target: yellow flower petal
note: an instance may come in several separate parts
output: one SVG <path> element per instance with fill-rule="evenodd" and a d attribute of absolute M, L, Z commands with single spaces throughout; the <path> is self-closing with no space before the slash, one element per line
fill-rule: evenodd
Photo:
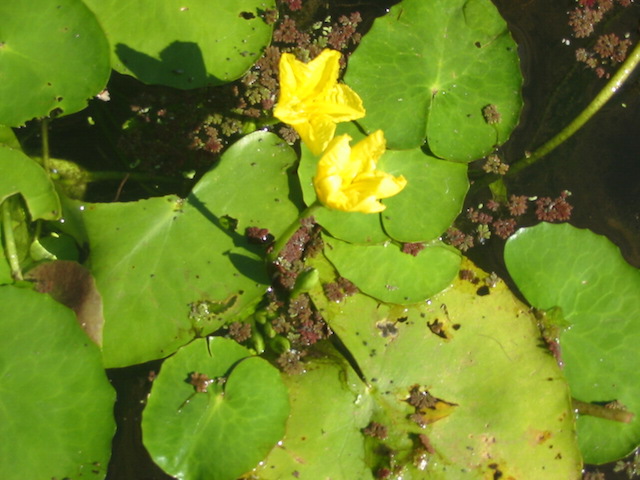
<path fill-rule="evenodd" d="M 295 59 L 294 55 L 287 53 L 282 54 L 280 62 L 280 94 L 278 102 L 274 109 L 274 117 L 292 126 L 298 133 L 309 149 L 317 156 L 324 151 L 335 132 L 335 123 L 362 118 L 365 114 L 361 99 L 349 86 L 338 83 L 340 52 L 333 50 L 325 49 L 314 59 L 306 64 Z"/>
<path fill-rule="evenodd" d="M 318 163 L 316 174 L 313 181 L 319 200 L 327 207 L 339 210 L 353 212 L 376 213 L 385 209 L 384 205 L 377 200 L 398 194 L 406 185 L 406 179 L 402 176 L 397 177 L 375 169 L 379 157 L 384 153 L 386 143 L 383 132 L 379 130 L 370 135 L 351 148 L 349 144 L 352 138 L 348 135 L 342 135 L 335 138 L 328 144 L 326 151 Z"/>

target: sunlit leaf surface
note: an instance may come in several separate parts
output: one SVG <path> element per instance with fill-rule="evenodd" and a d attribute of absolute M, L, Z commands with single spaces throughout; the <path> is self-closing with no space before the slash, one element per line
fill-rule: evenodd
<path fill-rule="evenodd" d="M 163 363 L 162 369 L 153 386 L 144 414 L 142 425 L 145 445 L 154 459 L 167 473 L 185 480 L 207 479 L 212 480 L 233 480 L 256 465 L 282 437 L 289 410 L 288 393 L 277 369 L 261 358 L 252 356 L 248 350 L 231 340 L 220 338 L 200 339 L 183 348 Z"/>
<path fill-rule="evenodd" d="M 105 87 L 111 71 L 109 55 L 109 45 L 101 26 L 94 15 L 82 0 L 62 0 L 54 2 L 41 2 L 36 6 L 29 0 L 0 2 L 0 27 L 2 31 L 0 45 L 0 123 L 11 126 L 19 126 L 35 117 L 45 117 L 54 112 L 66 114 L 74 113 L 86 107 L 88 99 L 97 94 Z"/>
<path fill-rule="evenodd" d="M 274 9 L 274 0 L 235 0 L 231 2 L 224 0 L 159 0 L 150 5 L 146 0 L 86 0 L 104 27 L 111 44 L 113 69 L 134 76 L 144 83 L 165 85 L 185 89 L 189 89 L 226 83 L 238 78 L 256 62 L 271 39 L 272 27 L 263 19 L 268 10 Z"/>
<path fill-rule="evenodd" d="M 277 237 L 299 213 L 289 189 L 290 169 L 295 159 L 295 153 L 275 135 L 261 131 L 243 138 L 224 154 L 218 166 L 204 176 L 186 199 L 170 196 L 127 203 L 95 204 L 76 204 L 76 212 L 69 213 L 83 223 L 88 235 L 90 250 L 89 264 L 104 303 L 104 355 L 106 365 L 111 367 L 128 365 L 166 356 L 196 336 L 210 334 L 235 315 L 239 315 L 256 303 L 265 291 L 269 282 L 263 259 L 265 246 L 250 243 L 244 230 L 251 226 L 266 228 Z M 242 179 L 243 188 L 239 189 L 234 179 Z"/>
<path fill-rule="evenodd" d="M 312 477 L 323 465 L 338 478 L 373 478 L 386 468 L 398 478 L 456 480 L 461 478 L 576 479 L 581 477 L 581 460 L 576 441 L 570 397 L 566 382 L 554 358 L 541 343 L 536 321 L 529 309 L 515 298 L 504 284 L 466 262 L 463 267 L 467 280 L 458 279 L 450 289 L 415 306 L 385 305 L 361 293 L 338 303 L 329 302 L 318 289 L 311 296 L 364 376 L 364 383 L 338 359 L 340 353 L 328 351 L 328 360 L 307 363 L 308 372 L 287 381 L 292 390 L 292 413 L 281 449 L 274 450 L 257 472 L 259 479 L 284 478 L 279 472 L 298 472 L 301 478 Z M 341 477 L 339 472 L 347 472 L 352 477 Z M 342 442 L 334 440 L 340 431 Z M 320 417 L 312 417 L 312 408 Z"/>
<path fill-rule="evenodd" d="M 493 150 L 495 145 L 506 141 L 517 122 L 522 104 L 520 90 L 522 82 L 516 45 L 498 11 L 489 0 L 404 0 L 383 17 L 378 19 L 350 59 L 345 81 L 362 97 L 368 115 L 360 121 L 368 131 L 384 129 L 389 148 L 408 149 L 422 146 L 425 141 L 429 150 L 439 157 L 464 162 L 480 158 Z M 486 106 L 498 112 L 500 121 L 492 124 L 486 120 Z"/>
<path fill-rule="evenodd" d="M 573 396 L 581 401 L 605 404 L 616 400 L 636 415 L 631 423 L 627 424 L 585 416 L 578 417 L 578 431 L 580 446 L 587 463 L 604 463 L 623 457 L 640 443 L 640 374 L 638 370 L 640 327 L 638 316 L 640 309 L 640 272 L 625 262 L 618 248 L 604 237 L 568 224 L 543 224 L 520 230 L 506 244 L 505 261 L 510 273 L 520 290 L 534 307 L 545 310 L 558 306 L 568 327 L 560 333 L 560 344 L 565 372 Z"/>
<path fill-rule="evenodd" d="M 77 323 L 74 313 L 48 296 L 26 289 L 7 286 L 0 288 L 0 309 L 3 313 L 0 340 L 0 439 L 0 477 L 5 480 L 83 478 L 101 479 L 105 477 L 111 452 L 111 440 L 116 428 L 113 416 L 114 391 L 106 377 L 98 347 L 89 339 Z"/>

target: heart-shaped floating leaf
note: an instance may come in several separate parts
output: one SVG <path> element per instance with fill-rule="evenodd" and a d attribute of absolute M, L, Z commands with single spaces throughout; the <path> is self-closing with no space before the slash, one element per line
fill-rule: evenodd
<path fill-rule="evenodd" d="M 0 456 L 0 477 L 8 480 L 64 478 L 104 478 L 111 453 L 111 440 L 116 426 L 112 415 L 115 393 L 105 375 L 99 350 L 80 328 L 72 311 L 45 295 L 29 290 L 7 286 L 0 288 L 0 310 L 9 314 L 3 315 L 0 342 L 0 363 L 2 370 L 0 377 Z"/>
<path fill-rule="evenodd" d="M 219 166 L 205 175 L 186 199 L 170 196 L 129 203 L 93 204 L 77 204 L 71 218 L 84 224 L 89 240 L 90 254 L 89 263 L 104 304 L 105 321 L 103 343 L 105 364 L 111 367 L 128 365 L 166 356 L 196 336 L 210 334 L 235 315 L 241 315 L 262 296 L 269 282 L 263 258 L 264 246 L 252 244 L 245 234 L 246 227 L 255 226 L 267 229 L 277 237 L 298 215 L 298 207 L 291 201 L 296 198 L 289 188 L 290 170 L 296 159 L 294 151 L 275 135 L 257 131 L 233 145 L 222 157 Z M 239 189 L 233 178 L 242 178 L 243 188 Z"/>
<path fill-rule="evenodd" d="M 155 462 L 169 474 L 185 480 L 207 479 L 214 480 L 233 480 L 257 465 L 283 436 L 289 408 L 287 391 L 278 371 L 265 360 L 251 356 L 248 350 L 231 340 L 220 338 L 196 340 L 165 361 L 158 377 L 155 381 L 144 412 L 142 426 L 145 445 Z"/>
<path fill-rule="evenodd" d="M 378 169 L 397 176 L 403 175 L 407 180 L 407 185 L 399 194 L 381 201 L 388 207 L 380 214 L 367 214 L 356 212 L 343 212 L 325 208 L 314 213 L 315 220 L 335 237 L 353 243 L 383 243 L 391 238 L 401 242 L 421 242 L 433 240 L 442 234 L 451 224 L 460 212 L 468 186 L 466 165 L 440 160 L 425 154 L 418 148 L 409 150 L 387 150 L 378 162 Z M 302 154 L 298 172 L 306 203 L 310 204 L 317 200 L 312 181 L 319 158 L 313 154 L 302 144 Z M 352 146 L 365 137 L 351 124 L 341 124 L 338 128 L 338 134 L 348 133 L 352 138 Z"/>
<path fill-rule="evenodd" d="M 0 27 L 2 34 L 0 47 L 0 123 L 18 127 L 34 117 L 45 117 L 55 110 L 67 114 L 73 113 L 85 108 L 87 99 L 99 93 L 106 85 L 110 72 L 109 46 L 103 30 L 93 14 L 81 0 L 63 0 L 38 4 L 36 13 L 33 2 L 24 0 L 0 3 Z"/>
<path fill-rule="evenodd" d="M 568 224 L 558 225 L 543 223 L 533 227 L 519 230 L 506 244 L 504 256 L 507 267 L 518 287 L 532 305 L 543 310 L 559 307 L 569 327 L 559 335 L 565 372 L 574 397 L 581 401 L 605 403 L 617 400 L 636 416 L 631 423 L 625 424 L 588 416 L 578 417 L 578 437 L 586 463 L 604 463 L 623 457 L 640 444 L 640 374 L 638 370 L 638 343 L 640 339 L 640 324 L 637 317 L 640 307 L 640 272 L 625 262 L 617 247 L 604 237 Z"/>
<path fill-rule="evenodd" d="M 441 243 L 428 245 L 414 255 L 404 252 L 396 245 L 391 243 L 367 246 L 355 245 L 325 236 L 325 254 L 341 275 L 352 282 L 365 293 L 385 302 L 400 304 L 412 304 L 424 300 L 448 287 L 458 271 L 461 259 L 458 251 Z"/>
<path fill-rule="evenodd" d="M 0 170 L 2 174 L 0 178 L 0 203 L 10 196 L 16 194 L 21 194 L 25 201 L 32 219 L 52 220 L 58 218 L 61 210 L 60 201 L 53 184 L 42 167 L 19 150 L 0 145 Z"/>
<path fill-rule="evenodd" d="M 266 18 L 270 11 L 275 13 L 275 0 L 191 0 L 187 2 L 180 0 L 156 0 L 151 7 L 146 0 L 86 0 L 104 26 L 113 49 L 112 62 L 115 69 L 122 73 L 133 75 L 144 83 L 165 85 L 185 89 L 222 84 L 237 79 L 256 62 L 271 38 L 272 28 Z"/>
<path fill-rule="evenodd" d="M 506 24 L 490 0 L 405 0 L 392 8 L 388 14 L 378 19 L 350 59 L 345 80 L 362 98 L 368 114 L 361 122 L 368 131 L 384 129 L 390 148 L 407 149 L 421 146 L 426 139 L 428 148 L 438 157 L 465 162 L 480 158 L 508 139 L 517 122 L 522 105 L 520 90 L 522 82 L 516 45 L 510 35 Z"/>

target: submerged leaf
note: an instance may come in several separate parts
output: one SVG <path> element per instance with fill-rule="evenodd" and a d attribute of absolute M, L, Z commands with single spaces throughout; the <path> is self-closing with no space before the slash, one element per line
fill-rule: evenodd
<path fill-rule="evenodd" d="M 41 264 L 28 272 L 25 278 L 36 282 L 36 290 L 42 293 L 48 293 L 56 300 L 74 311 L 79 324 L 87 334 L 98 346 L 102 346 L 102 335 L 104 320 L 102 309 L 102 299 L 96 288 L 94 280 L 89 270 L 76 262 L 70 261 L 58 260 Z"/>

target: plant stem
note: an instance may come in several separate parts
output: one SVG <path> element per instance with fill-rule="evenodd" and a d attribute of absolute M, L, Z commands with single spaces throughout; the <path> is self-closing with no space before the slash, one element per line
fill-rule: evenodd
<path fill-rule="evenodd" d="M 569 138 L 597 113 L 604 105 L 620 88 L 640 62 L 640 41 L 629 56 L 617 71 L 610 79 L 605 86 L 591 102 L 574 120 L 555 136 L 540 147 L 534 152 L 530 156 L 526 157 L 511 165 L 508 174 L 514 174 L 534 163 L 541 158 L 549 153 Z"/>
<path fill-rule="evenodd" d="M 588 415 L 609 420 L 625 423 L 630 423 L 635 415 L 629 411 L 618 409 L 608 408 L 602 405 L 595 404 L 591 403 L 583 402 L 572 397 L 572 406 L 580 415 Z"/>
<path fill-rule="evenodd" d="M 13 231 L 12 224 L 11 207 L 12 197 L 7 197 L 0 207 L 2 211 L 2 228 L 5 246 L 6 256 L 9 262 L 12 273 L 12 277 L 17 281 L 22 281 L 23 279 Z"/>
<path fill-rule="evenodd" d="M 301 222 L 303 219 L 311 217 L 318 209 L 324 206 L 317 200 L 299 214 L 295 221 L 291 223 L 287 229 L 283 233 L 275 242 L 272 251 L 267 257 L 268 262 L 272 263 L 276 261 L 281 251 L 292 237 L 298 230 L 301 226 Z"/>
<path fill-rule="evenodd" d="M 533 164 L 548 154 L 568 139 L 596 114 L 618 90 L 628 78 L 640 62 L 640 41 L 625 61 L 610 79 L 605 86 L 582 112 L 562 130 L 556 135 L 537 149 L 531 154 L 511 164 L 506 176 L 510 176 L 517 173 Z M 482 187 L 501 179 L 495 180 L 495 176 L 489 175 L 475 182 L 474 189 Z"/>

